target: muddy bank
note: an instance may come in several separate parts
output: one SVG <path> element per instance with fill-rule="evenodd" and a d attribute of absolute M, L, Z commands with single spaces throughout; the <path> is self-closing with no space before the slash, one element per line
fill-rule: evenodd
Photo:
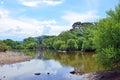
<path fill-rule="evenodd" d="M 0 52 L 0 64 L 9 64 L 18 62 L 27 61 L 32 59 L 32 57 L 28 56 L 24 56 L 17 52 L 14 52 L 9 51 L 5 52 Z"/>
<path fill-rule="evenodd" d="M 85 74 L 84 77 L 85 75 L 85 80 L 120 80 L 120 69 L 114 69 L 112 70 L 100 71 L 92 73 Z"/>

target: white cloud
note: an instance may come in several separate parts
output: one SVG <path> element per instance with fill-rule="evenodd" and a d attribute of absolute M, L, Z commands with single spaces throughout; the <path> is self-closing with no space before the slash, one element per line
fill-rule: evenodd
<path fill-rule="evenodd" d="M 0 10 L 0 18 L 3 18 L 8 17 L 9 12 L 7 10 L 1 9 Z"/>
<path fill-rule="evenodd" d="M 60 4 L 64 2 L 62 1 L 57 1 L 47 0 L 43 0 L 43 2 L 49 5 L 55 6 Z"/>
<path fill-rule="evenodd" d="M 9 36 L 13 37 L 11 36 L 22 37 L 20 38 L 24 37 L 22 38 L 29 36 L 34 36 L 42 34 L 43 28 L 43 26 L 39 24 L 35 24 L 33 21 L 33 23 L 29 23 L 26 19 L 26 21 L 21 21 L 23 20 L 17 19 L 5 18 L 3 19 L 4 18 L 0 19 L 0 29 L 1 27 L 0 32 L 1 34 L 0 35 L 3 36 Z M 38 22 L 37 20 L 36 23 Z"/>
<path fill-rule="evenodd" d="M 20 0 L 21 3 L 25 6 L 32 7 L 36 7 L 40 5 L 47 4 L 45 5 L 55 6 L 60 4 L 63 3 L 63 0 L 56 1 L 52 0 Z"/>
<path fill-rule="evenodd" d="M 69 28 L 71 27 L 63 26 L 59 26 L 57 25 L 55 20 L 48 20 L 42 21 L 30 18 L 26 18 L 22 17 L 17 19 L 12 19 L 14 18 L 9 17 L 8 13 L 10 13 L 6 10 L 2 10 L 2 12 L 0 9 L 0 35 L 2 39 L 2 36 L 6 37 L 7 39 L 7 37 L 11 38 L 16 37 L 16 41 L 18 37 L 19 38 L 22 39 L 30 36 L 34 37 L 35 36 L 39 36 L 44 34 L 51 35 L 57 35 L 61 32 L 65 30 L 71 29 Z M 48 31 L 47 33 L 45 32 Z"/>
<path fill-rule="evenodd" d="M 68 30 L 72 29 L 71 28 L 71 26 L 62 26 L 54 25 L 56 26 L 51 26 L 51 29 L 48 35 L 58 35 L 62 32 Z"/>
<path fill-rule="evenodd" d="M 71 12 L 67 12 L 63 17 L 62 15 L 62 19 L 63 19 L 71 23 L 73 23 L 77 21 L 85 22 L 94 21 L 99 19 L 99 16 L 95 14 L 97 13 L 94 11 L 89 11 L 85 13 L 79 13 Z"/>

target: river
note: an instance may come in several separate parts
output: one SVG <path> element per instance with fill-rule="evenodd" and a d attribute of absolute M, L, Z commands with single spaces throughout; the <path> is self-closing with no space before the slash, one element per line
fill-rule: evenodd
<path fill-rule="evenodd" d="M 102 67 L 96 62 L 95 61 L 93 57 L 92 58 L 93 53 L 85 53 L 77 51 L 75 52 L 67 52 L 69 53 L 63 52 L 58 52 L 46 50 L 47 51 L 33 51 L 21 52 L 21 54 L 30 55 L 35 58 L 32 59 L 32 60 L 24 62 L 16 63 L 12 64 L 0 65 L 0 80 L 85 80 L 83 75 L 82 74 L 96 71 L 101 70 L 102 70 Z M 74 71 L 78 72 L 80 73 L 74 74 L 70 74 Z"/>

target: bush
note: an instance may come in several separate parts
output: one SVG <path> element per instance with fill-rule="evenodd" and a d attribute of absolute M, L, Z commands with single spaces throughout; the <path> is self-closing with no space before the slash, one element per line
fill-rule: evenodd
<path fill-rule="evenodd" d="M 4 43 L 0 41 L 0 52 L 4 52 L 8 50 L 8 46 Z"/>
<path fill-rule="evenodd" d="M 69 39 L 67 42 L 67 50 L 71 51 L 72 50 L 77 50 L 78 48 L 78 46 L 76 40 L 72 39 Z"/>
<path fill-rule="evenodd" d="M 110 10 L 109 12 L 108 10 L 108 15 L 110 16 L 102 20 L 98 23 L 98 28 L 95 32 L 94 42 L 95 44 L 96 49 L 98 53 L 98 54 L 95 55 L 96 59 L 105 67 L 109 67 L 112 68 L 120 66 L 120 21 L 119 23 L 120 17 L 119 17 L 120 15 L 120 5 L 114 9 L 116 10 L 114 11 Z"/>
<path fill-rule="evenodd" d="M 56 40 L 58 41 L 54 41 L 53 46 L 55 50 L 65 50 L 64 47 L 65 49 L 64 43 L 65 45 L 65 42 L 61 40 Z M 63 45 L 63 46 L 62 47 L 62 45 Z"/>

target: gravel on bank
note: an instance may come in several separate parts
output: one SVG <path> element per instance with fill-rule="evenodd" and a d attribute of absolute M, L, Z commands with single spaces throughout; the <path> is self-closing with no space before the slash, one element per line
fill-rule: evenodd
<path fill-rule="evenodd" d="M 7 51 L 5 52 L 0 52 L 0 64 L 10 64 L 18 62 L 28 61 L 32 59 L 32 57 L 28 56 L 24 56 L 17 52 Z"/>

